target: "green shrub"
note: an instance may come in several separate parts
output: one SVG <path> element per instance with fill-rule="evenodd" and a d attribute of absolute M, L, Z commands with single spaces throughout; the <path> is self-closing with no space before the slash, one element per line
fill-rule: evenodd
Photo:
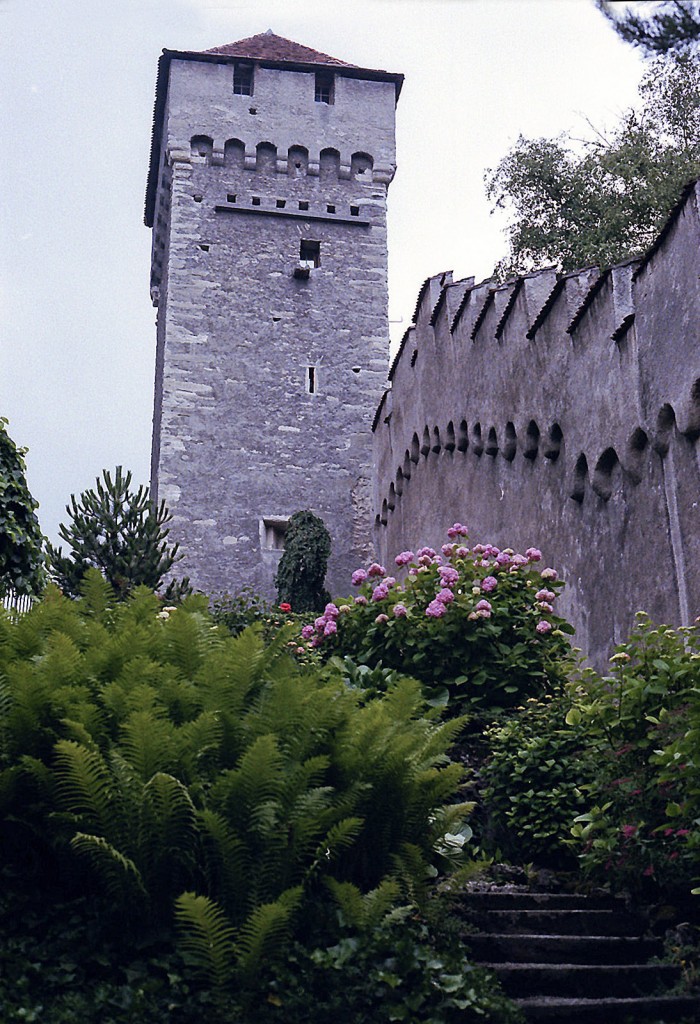
<path fill-rule="evenodd" d="M 487 853 L 500 855 L 519 863 L 530 862 L 557 868 L 568 867 L 574 858 L 568 843 L 574 818 L 585 809 L 585 798 L 581 788 L 592 779 L 595 767 L 586 751 L 585 731 L 582 726 L 573 727 L 566 725 L 566 716 L 572 706 L 568 696 L 546 695 L 542 698 L 531 698 L 504 722 L 490 728 L 485 736 L 491 752 L 480 772 L 483 789 L 481 796 L 485 832 L 481 844 Z"/>
<path fill-rule="evenodd" d="M 164 610 L 153 593 L 141 587 L 122 604 L 97 572 L 88 572 L 81 601 L 70 601 L 50 587 L 46 598 L 16 623 L 0 615 L 0 818 L 5 839 L 0 867 L 21 886 L 64 901 L 80 892 L 101 900 L 103 936 L 128 943 L 171 932 L 175 916 L 186 960 L 220 996 L 236 987 L 255 990 L 261 967 L 281 958 L 291 937 L 332 920 L 326 882 L 331 878 L 362 894 L 391 880 L 403 898 L 420 899 L 429 870 L 448 864 L 464 843 L 459 831 L 470 807 L 455 802 L 463 770 L 446 757 L 461 722 L 442 723 L 426 711 L 418 682 L 401 677 L 379 699 L 368 701 L 333 668 L 302 669 L 288 654 L 289 635 L 284 629 L 266 646 L 257 627 L 234 637 L 212 623 L 203 597 L 189 597 L 179 609 Z"/>
<path fill-rule="evenodd" d="M 275 579 L 279 605 L 289 604 L 289 610 L 299 613 L 321 611 L 331 597 L 324 587 L 327 565 L 331 549 L 330 535 L 321 519 L 309 511 L 298 511 L 290 517 L 285 537 L 285 545 Z"/>
<path fill-rule="evenodd" d="M 578 817 L 573 830 L 573 843 L 585 871 L 594 879 L 634 889 L 662 886 L 667 892 L 686 890 L 700 879 L 700 648 L 700 636 L 697 626 L 684 629 L 655 626 L 642 614 L 628 642 L 619 646 L 611 660 L 612 675 L 601 678 L 589 672 L 581 680 L 576 708 L 571 711 L 568 720 L 583 727 L 598 764 L 595 778 L 586 788 L 589 809 Z"/>
<path fill-rule="evenodd" d="M 449 541 L 438 555 L 431 547 L 399 554 L 395 561 L 405 576 L 400 583 L 377 563 L 353 573 L 353 583 L 360 593 L 345 603 L 329 604 L 322 615 L 303 629 L 302 638 L 326 655 L 348 656 L 358 663 L 406 672 L 423 682 L 430 700 L 449 704 L 450 713 L 475 712 L 488 719 L 503 709 L 516 706 L 528 696 L 548 692 L 564 678 L 571 651 L 565 634 L 574 630 L 554 612 L 552 604 L 561 585 L 553 568 L 536 569 L 541 553 L 532 547 L 525 555 L 487 545 L 466 546 L 466 528 L 456 523 L 448 532 Z"/>

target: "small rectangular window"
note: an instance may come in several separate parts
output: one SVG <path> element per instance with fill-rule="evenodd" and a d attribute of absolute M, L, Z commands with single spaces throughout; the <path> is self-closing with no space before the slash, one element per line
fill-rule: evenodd
<path fill-rule="evenodd" d="M 320 103 L 333 104 L 334 100 L 334 75 L 326 72 L 320 72 L 315 74 L 315 101 Z"/>
<path fill-rule="evenodd" d="M 249 96 L 253 94 L 253 65 L 248 63 L 236 61 L 234 62 L 233 83 L 233 93 L 236 95 L 244 95 Z"/>
<path fill-rule="evenodd" d="M 357 206 L 351 206 L 350 208 L 350 212 L 352 216 L 359 216 L 359 207 Z"/>
<path fill-rule="evenodd" d="M 235 203 L 237 198 L 235 194 L 227 194 L 227 202 L 231 203 Z"/>
<path fill-rule="evenodd" d="M 260 534 L 261 546 L 264 550 L 280 552 L 284 549 L 288 522 L 287 518 L 274 516 L 263 518 L 260 523 Z"/>
<path fill-rule="evenodd" d="M 316 366 L 308 366 L 306 369 L 306 391 L 310 394 L 315 394 L 317 389 L 317 381 Z"/>
<path fill-rule="evenodd" d="M 276 208 L 281 209 L 285 208 L 286 204 L 286 200 L 282 199 L 277 199 L 276 202 Z"/>
<path fill-rule="evenodd" d="M 261 201 L 260 197 L 254 196 L 253 196 L 251 200 L 253 206 L 259 206 L 261 205 Z"/>
<path fill-rule="evenodd" d="M 299 201 L 298 206 L 299 210 L 302 211 L 306 211 L 309 209 L 309 205 L 308 201 Z"/>
<path fill-rule="evenodd" d="M 327 212 L 330 214 L 334 214 L 336 211 L 336 206 L 333 204 L 327 204 Z"/>
<path fill-rule="evenodd" d="M 316 268 L 320 266 L 320 242 L 313 240 L 301 240 L 300 245 L 300 262 L 310 268 Z"/>

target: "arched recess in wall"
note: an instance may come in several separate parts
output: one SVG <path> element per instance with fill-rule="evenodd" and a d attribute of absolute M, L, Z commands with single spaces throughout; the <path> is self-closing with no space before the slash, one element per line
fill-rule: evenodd
<path fill-rule="evenodd" d="M 415 464 L 419 463 L 420 453 L 420 442 L 417 433 L 414 432 L 411 443 L 411 451 L 410 455 L 411 461 Z"/>
<path fill-rule="evenodd" d="M 244 143 L 238 139 L 230 139 L 225 142 L 224 151 L 224 166 L 242 169 L 244 165 L 245 149 Z"/>
<path fill-rule="evenodd" d="M 536 421 L 530 420 L 526 429 L 524 441 L 523 454 L 526 459 L 531 460 L 536 460 L 539 451 L 540 437 L 540 431 Z"/>
<path fill-rule="evenodd" d="M 395 486 L 392 481 L 389 488 L 389 493 L 387 503 L 389 511 L 394 511 L 396 504 L 396 495 Z"/>
<path fill-rule="evenodd" d="M 475 422 L 472 426 L 470 434 L 470 444 L 473 451 L 476 456 L 479 457 L 483 454 L 484 449 L 484 445 L 482 437 L 482 430 L 480 422 Z"/>
<path fill-rule="evenodd" d="M 440 453 L 442 447 L 441 443 L 440 432 L 437 424 L 433 429 L 433 434 L 432 447 L 431 449 L 433 453 L 438 454 Z"/>
<path fill-rule="evenodd" d="M 288 151 L 287 169 L 289 177 L 304 177 L 308 172 L 309 152 L 304 146 L 291 146 Z"/>
<path fill-rule="evenodd" d="M 577 459 L 574 467 L 573 474 L 569 488 L 569 494 L 572 499 L 578 503 L 582 503 L 584 498 L 588 480 L 588 465 L 586 455 L 581 453 Z"/>
<path fill-rule="evenodd" d="M 676 422 L 675 413 L 671 404 L 664 404 L 659 411 L 657 418 L 656 429 L 653 443 L 653 447 L 662 458 L 667 454 Z"/>
<path fill-rule="evenodd" d="M 619 460 L 615 448 L 609 447 L 602 453 L 597 462 L 594 471 L 592 479 L 592 488 L 599 497 L 605 501 L 609 500 L 611 496 L 613 488 L 613 472 L 619 464 Z"/>
<path fill-rule="evenodd" d="M 362 152 L 352 153 L 351 162 L 351 177 L 359 181 L 372 182 L 373 177 L 372 173 L 373 169 L 373 157 L 366 153 Z"/>
<path fill-rule="evenodd" d="M 407 448 L 404 455 L 403 466 L 403 476 L 405 480 L 410 480 L 412 471 L 412 461 L 409 450 Z"/>
<path fill-rule="evenodd" d="M 260 142 L 256 148 L 256 172 L 268 175 L 276 174 L 277 160 L 277 147 L 268 142 Z"/>
<path fill-rule="evenodd" d="M 509 421 L 505 424 L 504 438 L 504 442 L 502 450 L 502 455 L 507 462 L 512 462 L 517 452 L 517 434 L 513 423 Z"/>
<path fill-rule="evenodd" d="M 697 440 L 700 435 L 700 379 L 696 379 L 691 388 L 689 398 L 678 418 L 678 429 L 691 440 Z"/>
<path fill-rule="evenodd" d="M 493 458 L 499 453 L 499 447 L 496 429 L 493 425 L 489 429 L 486 442 L 485 449 L 486 454 Z"/>
<path fill-rule="evenodd" d="M 639 484 L 643 477 L 644 462 L 645 462 L 648 445 L 648 434 L 639 426 L 634 429 L 627 443 L 624 466 L 633 484 Z"/>
<path fill-rule="evenodd" d="M 457 449 L 461 452 L 466 452 L 469 446 L 468 425 L 465 419 L 460 422 L 457 441 Z"/>
<path fill-rule="evenodd" d="M 210 163 L 213 149 L 213 141 L 211 137 L 203 135 L 194 135 L 190 141 L 190 149 L 191 159 L 195 162 L 203 162 Z"/>
<path fill-rule="evenodd" d="M 399 467 L 396 472 L 395 483 L 395 492 L 397 497 L 399 497 L 403 494 L 404 484 L 404 476 L 403 471 L 401 467 Z"/>
<path fill-rule="evenodd" d="M 337 149 L 327 148 L 320 152 L 319 173 L 319 177 L 322 182 L 326 181 L 337 180 L 339 176 L 340 162 L 340 155 Z"/>
<path fill-rule="evenodd" d="M 382 525 L 386 526 L 388 521 L 388 505 L 386 497 L 382 503 L 382 507 L 381 512 L 380 521 Z"/>
<path fill-rule="evenodd" d="M 543 445 L 543 454 L 545 458 L 551 461 L 556 461 L 559 457 L 563 440 L 563 433 L 558 423 L 555 422 L 550 429 Z"/>
<path fill-rule="evenodd" d="M 427 458 L 430 452 L 431 448 L 431 441 L 429 429 L 426 424 L 423 433 L 423 437 L 421 446 L 420 451 L 423 456 Z"/>
<path fill-rule="evenodd" d="M 454 426 L 453 421 L 449 421 L 446 428 L 445 441 L 444 446 L 446 451 L 450 453 L 450 454 L 454 452 L 456 445 L 455 429 Z"/>

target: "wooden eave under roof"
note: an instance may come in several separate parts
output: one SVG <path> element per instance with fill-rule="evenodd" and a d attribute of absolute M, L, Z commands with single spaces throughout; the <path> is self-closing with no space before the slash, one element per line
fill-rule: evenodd
<path fill-rule="evenodd" d="M 354 65 L 338 62 L 333 58 L 305 47 L 299 49 L 314 55 L 314 59 L 300 60 L 258 56 L 237 52 L 229 52 L 239 44 L 234 43 L 214 50 L 204 51 L 181 51 L 164 49 L 158 63 L 148 175 L 145 202 L 144 219 L 146 226 L 152 227 L 154 222 L 155 204 L 159 169 L 158 165 L 167 92 L 170 64 L 172 60 L 192 61 L 231 64 L 238 60 L 247 58 L 252 62 L 264 68 L 311 72 L 319 68 L 333 68 L 334 72 L 344 77 L 366 80 L 390 82 L 394 84 L 396 101 L 398 100 L 404 79 L 403 75 L 379 70 L 367 69 Z M 259 37 L 250 37 L 253 41 Z M 250 40 L 241 40 L 241 44 Z"/>

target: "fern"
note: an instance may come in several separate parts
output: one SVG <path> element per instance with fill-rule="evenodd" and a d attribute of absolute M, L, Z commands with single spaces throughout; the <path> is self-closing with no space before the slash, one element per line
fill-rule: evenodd
<path fill-rule="evenodd" d="M 110 895 L 124 904 L 138 894 L 142 906 L 147 893 L 142 876 L 133 860 L 119 851 L 102 836 L 79 832 L 71 839 L 71 846 L 76 852 L 89 860 L 94 871 L 103 882 Z"/>
<path fill-rule="evenodd" d="M 217 989 L 223 989 L 233 981 L 235 971 L 236 947 L 234 941 L 235 931 L 228 921 L 224 912 L 219 905 L 207 897 L 186 891 L 175 900 L 175 917 L 178 928 L 180 949 L 190 963 Z"/>
<path fill-rule="evenodd" d="M 110 774 L 106 762 L 100 753 L 94 750 L 90 750 L 72 740 L 59 740 L 55 746 L 55 769 L 57 780 L 57 791 L 62 802 L 66 808 L 92 825 L 97 825 L 100 831 L 108 834 L 115 817 L 115 803 Z"/>
<path fill-rule="evenodd" d="M 132 764 L 144 782 L 160 771 L 168 771 L 172 769 L 177 758 L 175 736 L 175 728 L 159 709 L 153 708 L 148 710 L 134 711 L 122 725 L 120 737 L 120 744 L 123 754 Z"/>
<path fill-rule="evenodd" d="M 194 856 L 194 847 L 198 831 L 196 811 L 186 786 L 173 776 L 163 773 L 156 773 L 143 788 L 141 844 L 145 861 L 155 869 L 161 872 L 171 870 L 178 864 L 192 863 Z"/>
<path fill-rule="evenodd" d="M 274 948 L 279 953 L 279 946 L 289 930 L 292 915 L 300 904 L 303 890 L 300 886 L 285 891 L 273 902 L 262 904 L 256 907 L 239 931 L 237 965 L 244 979 L 249 979 L 259 970 L 264 956 Z"/>
<path fill-rule="evenodd" d="M 384 879 L 376 888 L 365 894 L 356 886 L 349 882 L 341 882 L 333 878 L 327 878 L 326 884 L 340 910 L 347 925 L 360 930 L 375 929 L 393 909 L 401 893 L 399 883 L 394 879 Z"/>
<path fill-rule="evenodd" d="M 109 611 L 113 608 L 115 601 L 115 594 L 111 585 L 96 568 L 90 568 L 86 572 L 81 581 L 79 589 L 82 597 L 82 613 L 100 620 L 105 619 Z"/>

